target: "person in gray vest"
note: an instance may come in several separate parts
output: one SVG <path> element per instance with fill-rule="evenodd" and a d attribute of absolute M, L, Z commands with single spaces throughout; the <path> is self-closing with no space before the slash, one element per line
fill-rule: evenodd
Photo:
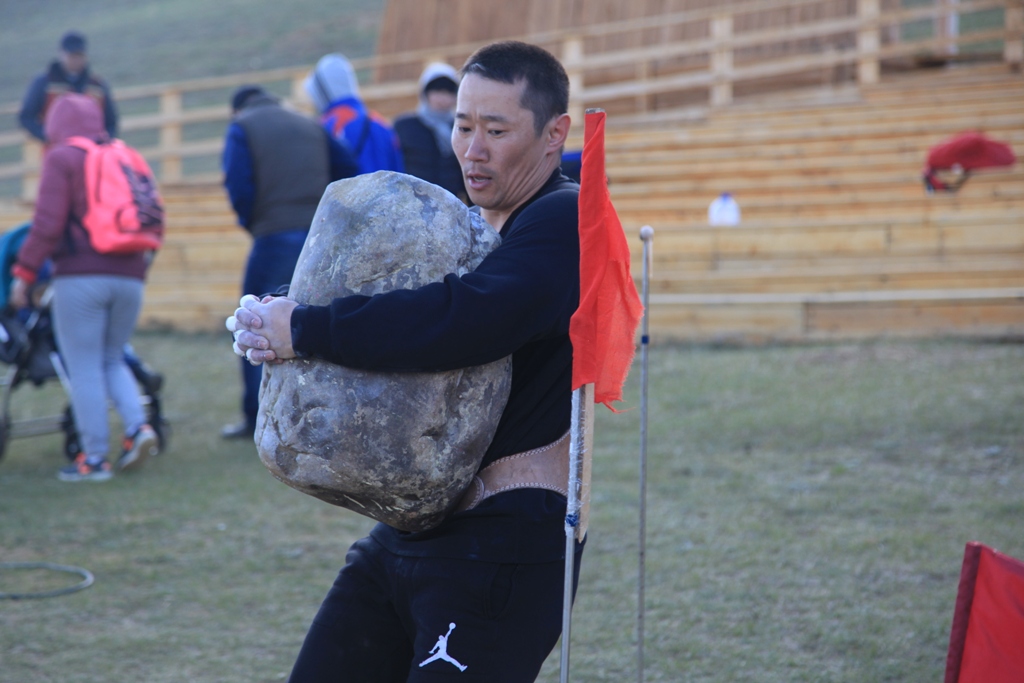
<path fill-rule="evenodd" d="M 330 182 L 358 174 L 358 166 L 346 145 L 334 139 L 315 121 L 282 106 L 281 101 L 258 86 L 243 86 L 232 97 L 233 118 L 227 129 L 223 158 L 224 185 L 240 225 L 253 236 L 253 244 L 245 270 L 242 293 L 260 296 L 288 284 L 323 192 Z M 243 360 L 243 420 L 225 426 L 221 433 L 224 438 L 251 438 L 255 429 L 261 369 Z"/>

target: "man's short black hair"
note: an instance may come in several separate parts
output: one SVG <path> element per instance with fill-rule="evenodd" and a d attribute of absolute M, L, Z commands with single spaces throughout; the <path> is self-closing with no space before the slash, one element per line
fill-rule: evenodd
<path fill-rule="evenodd" d="M 80 54 L 86 52 L 86 37 L 77 31 L 68 31 L 62 38 L 60 44 L 61 50 L 68 53 Z"/>
<path fill-rule="evenodd" d="M 462 77 L 473 74 L 499 82 L 511 84 L 526 81 L 520 104 L 533 113 L 535 129 L 538 136 L 543 132 L 545 126 L 551 119 L 567 112 L 569 96 L 569 79 L 561 63 L 547 51 L 537 46 L 517 41 L 504 41 L 491 44 L 481 48 L 468 58 L 461 70 Z"/>
<path fill-rule="evenodd" d="M 233 112 L 237 112 L 246 107 L 250 100 L 260 95 L 265 95 L 269 94 L 260 86 L 256 85 L 244 85 L 236 90 L 231 99 L 231 104 Z"/>

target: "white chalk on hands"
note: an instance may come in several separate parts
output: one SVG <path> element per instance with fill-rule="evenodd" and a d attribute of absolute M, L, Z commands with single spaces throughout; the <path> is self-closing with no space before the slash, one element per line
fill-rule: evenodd
<path fill-rule="evenodd" d="M 237 341 L 234 341 L 232 347 L 234 353 L 239 356 L 244 358 L 246 354 L 245 351 L 242 350 Z"/>
<path fill-rule="evenodd" d="M 249 300 L 259 303 L 260 302 L 259 298 L 250 294 L 242 296 L 239 302 L 239 307 L 245 307 L 246 302 Z"/>
<path fill-rule="evenodd" d="M 237 325 L 237 320 L 235 316 L 230 316 L 225 320 L 225 325 L 228 331 L 232 332 L 236 332 L 238 328 Z"/>
<path fill-rule="evenodd" d="M 260 365 L 263 361 L 254 361 L 251 356 L 251 353 L 256 349 L 250 348 L 245 351 L 245 358 L 253 365 Z"/>

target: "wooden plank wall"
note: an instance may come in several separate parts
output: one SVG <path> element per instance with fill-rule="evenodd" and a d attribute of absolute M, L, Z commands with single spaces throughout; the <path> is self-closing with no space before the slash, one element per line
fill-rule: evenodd
<path fill-rule="evenodd" d="M 759 0 L 735 0 L 727 4 L 713 0 L 640 0 L 629 2 L 602 0 L 523 0 L 513 3 L 482 3 L 477 0 L 389 0 L 382 23 L 377 52 L 382 55 L 429 48 L 494 40 L 515 36 L 571 31 L 576 28 L 724 7 L 741 8 L 745 5 L 764 4 Z M 857 0 L 822 0 L 801 6 L 766 9 L 741 15 L 734 27 L 736 34 L 857 15 Z M 711 34 L 710 19 L 665 29 L 655 25 L 629 32 L 587 37 L 587 54 L 709 38 Z M 775 57 L 799 51 L 812 43 L 819 49 L 850 47 L 856 39 L 851 32 L 835 36 L 819 35 L 802 40 L 738 52 L 737 63 L 751 62 L 769 55 Z M 664 73 L 699 64 L 691 57 L 679 60 L 665 60 L 660 67 Z M 417 77 L 411 65 L 395 71 L 386 71 L 384 79 Z M 882 8 L 900 7 L 900 0 L 882 0 Z"/>
<path fill-rule="evenodd" d="M 483 3 L 476 0 L 389 0 L 386 7 L 377 48 L 378 55 L 446 45 L 493 40 L 511 36 L 570 30 L 574 28 L 726 6 L 738 8 L 759 0 L 736 0 L 726 3 L 715 0 L 635 0 L 630 2 L 602 0 L 523 0 L 513 3 Z M 774 27 L 789 26 L 807 21 L 854 14 L 857 0 L 823 0 L 819 3 L 793 8 L 770 9 L 749 14 L 736 26 L 739 32 Z M 659 29 L 653 28 L 626 36 L 616 35 L 603 40 L 596 38 L 595 46 L 603 46 L 608 50 L 642 46 L 653 38 L 664 42 L 693 36 L 661 33 Z M 885 0 L 882 7 L 900 7 L 900 0 Z"/>
<path fill-rule="evenodd" d="M 726 4 L 715 0 L 636 0 L 632 2 L 611 2 L 596 0 L 524 0 L 514 3 L 482 3 L 475 0 L 389 0 L 385 9 L 377 50 L 381 55 L 441 46 L 480 42 L 530 34 L 565 32 L 581 28 L 690 11 L 729 7 L 742 10 L 745 4 L 752 7 L 750 12 L 738 15 L 734 28 L 737 34 L 774 28 L 790 27 L 825 19 L 857 15 L 857 0 L 823 0 L 794 7 L 772 7 L 756 10 L 754 4 L 764 5 L 763 0 L 735 0 Z M 693 24 L 665 29 L 655 25 L 627 33 L 587 38 L 587 53 L 617 50 L 706 38 L 710 36 L 710 19 L 703 19 Z M 837 36 L 817 36 L 771 47 L 771 56 L 790 53 L 812 43 L 818 50 L 827 46 L 848 47 L 853 44 L 854 36 L 848 33 Z M 765 48 L 737 52 L 738 61 L 751 60 L 766 56 Z M 882 9 L 898 8 L 901 0 L 882 0 Z M 415 78 L 417 74 L 403 73 L 398 77 Z"/>
<path fill-rule="evenodd" d="M 582 46 L 589 61 L 604 54 L 637 51 L 637 57 L 605 68 L 588 67 L 584 82 L 587 88 L 626 82 L 642 82 L 707 72 L 714 57 L 708 52 L 672 55 L 680 45 L 695 45 L 719 37 L 715 30 L 726 30 L 729 36 L 742 40 L 745 35 L 816 25 L 799 37 L 781 37 L 738 48 L 730 53 L 730 71 L 786 58 L 819 57 L 806 66 L 780 75 L 765 75 L 729 84 L 731 96 L 740 97 L 790 88 L 855 82 L 858 76 L 851 63 L 831 65 L 830 57 L 857 50 L 858 34 L 847 24 L 863 10 L 858 0 L 820 0 L 785 6 L 766 0 L 736 0 L 725 3 L 708 0 L 640 0 L 636 2 L 585 0 L 526 0 L 516 3 L 481 3 L 474 0 L 390 0 L 386 7 L 378 45 L 378 55 L 391 55 L 410 50 L 440 50 L 451 45 L 470 45 L 503 38 L 533 35 L 532 40 L 560 56 L 563 38 L 574 30 L 589 29 Z M 601 102 L 608 113 L 620 115 L 710 105 L 708 87 L 694 82 L 692 86 Z M 377 77 L 382 80 L 417 78 L 417 64 L 378 68 Z M 878 40 L 881 47 L 899 41 L 899 26 L 888 26 Z M 880 12 L 901 10 L 903 0 L 880 0 L 876 5 Z M 639 54 L 661 44 L 668 54 L 656 60 Z M 468 55 L 447 55 L 449 62 L 456 66 Z M 907 62 L 906 57 L 887 60 L 888 67 Z M 714 28 L 717 19 L 724 19 L 726 28 Z"/>

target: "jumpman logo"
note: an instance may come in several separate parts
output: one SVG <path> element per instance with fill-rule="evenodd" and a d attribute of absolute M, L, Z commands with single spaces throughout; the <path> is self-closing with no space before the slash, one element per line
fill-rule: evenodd
<path fill-rule="evenodd" d="M 455 623 L 450 623 L 446 634 L 439 637 L 437 642 L 429 652 L 432 656 L 420 663 L 418 667 L 422 667 L 436 660 L 443 660 L 453 665 L 463 672 L 467 669 L 467 666 L 463 665 L 453 658 L 447 653 L 447 646 L 449 637 L 456 625 Z"/>

